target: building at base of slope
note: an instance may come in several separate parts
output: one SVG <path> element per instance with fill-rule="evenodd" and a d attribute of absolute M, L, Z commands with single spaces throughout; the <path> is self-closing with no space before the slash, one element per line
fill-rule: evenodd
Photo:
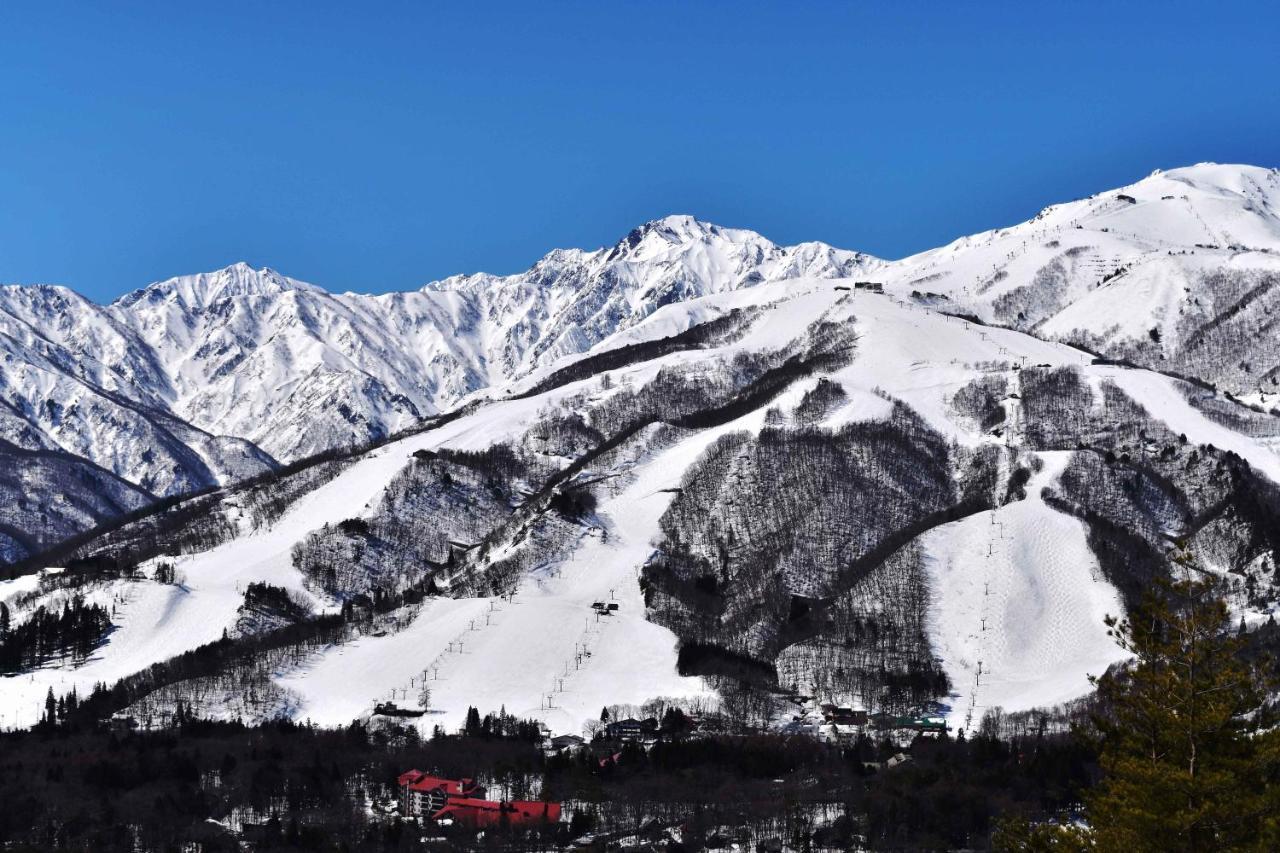
<path fill-rule="evenodd" d="M 401 793 L 401 812 L 406 817 L 415 817 L 438 822 L 449 820 L 461 825 L 482 828 L 505 825 L 515 827 L 559 822 L 561 815 L 560 803 L 536 801 L 498 801 L 486 799 L 486 790 L 471 779 L 452 780 L 433 776 L 417 770 L 410 770 L 397 777 Z"/>

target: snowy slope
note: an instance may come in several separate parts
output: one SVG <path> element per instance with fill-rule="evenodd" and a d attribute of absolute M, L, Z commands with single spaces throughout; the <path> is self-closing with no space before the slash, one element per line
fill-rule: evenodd
<path fill-rule="evenodd" d="M 47 669 L 4 681 L 5 709 L 10 724 L 28 725 L 38 717 L 46 690 L 88 692 L 97 682 L 110 683 L 155 663 L 215 640 L 234 626 L 247 584 L 257 580 L 286 588 L 323 609 L 328 602 L 316 600 L 303 586 L 298 572 L 291 566 L 290 549 L 308 530 L 360 514 L 360 507 L 373 500 L 414 451 L 427 443 L 425 437 L 415 437 L 368 454 L 334 479 L 300 499 L 276 524 L 202 553 L 163 560 L 176 566 L 176 583 L 171 585 L 145 581 L 117 581 L 111 591 L 118 601 L 108 642 L 84 665 L 67 670 Z M 20 579 L 11 582 L 16 590 L 30 584 Z M 143 566 L 144 573 L 151 573 L 155 566 Z"/>
<path fill-rule="evenodd" d="M 1274 395 L 1280 391 L 1275 319 L 1280 279 L 1280 170 L 1207 163 L 1153 174 L 1136 183 L 1084 199 L 1047 207 L 1029 222 L 964 237 L 949 245 L 892 263 L 886 274 L 887 285 L 896 290 L 1049 338 L 1077 342 L 1104 353 L 1219 383 L 1239 395 Z"/>
<path fill-rule="evenodd" d="M 640 461 L 633 481 L 599 508 L 600 527 L 587 532 L 563 559 L 527 577 L 509 599 L 437 601 L 423 611 L 406 631 L 389 637 L 367 637 L 348 646 L 335 648 L 310 665 L 280 680 L 281 685 L 303 696 L 298 714 L 325 725 L 341 725 L 370 710 L 371 700 L 414 698 L 426 672 L 432 711 L 423 725 L 461 726 L 468 706 L 505 709 L 521 717 L 542 719 L 556 731 L 578 731 L 607 704 L 638 704 L 655 697 L 699 698 L 711 695 L 700 679 L 677 676 L 675 639 L 670 632 L 647 621 L 637 579 L 640 568 L 651 554 L 659 519 L 683 473 L 709 443 L 728 430 L 759 427 L 760 412 L 738 422 L 695 434 Z M 596 617 L 590 606 L 599 600 L 620 605 L 614 616 Z"/>
<path fill-rule="evenodd" d="M 277 676 L 276 683 L 294 697 L 290 713 L 328 724 L 344 724 L 382 698 L 415 698 L 423 672 L 431 672 L 432 709 L 421 725 L 456 725 L 468 705 L 538 717 L 557 730 L 575 731 L 603 705 L 663 696 L 707 697 L 705 682 L 675 674 L 676 637 L 648 621 L 635 577 L 653 551 L 660 517 L 685 474 L 720 434 L 758 430 L 766 413 L 758 409 L 718 428 L 698 430 L 642 453 L 619 474 L 621 486 L 601 500 L 593 526 L 523 579 L 510 597 L 433 599 L 401 630 L 332 648 Z M 746 333 L 714 349 L 678 352 L 611 372 L 611 389 L 648 382 L 663 368 L 726 364 L 738 353 L 775 350 L 820 319 L 846 327 L 858 340 L 854 360 L 828 374 L 848 391 L 848 400 L 826 418 L 827 426 L 886 418 L 885 392 L 908 405 L 936 430 L 969 447 L 1008 446 L 1013 439 L 979 432 L 950 405 L 955 393 L 993 365 L 1012 376 L 1014 364 L 1074 366 L 1094 381 L 1114 380 L 1177 432 L 1235 450 L 1272 478 L 1280 478 L 1275 452 L 1206 418 L 1188 405 L 1167 376 L 1093 364 L 1085 353 L 1010 330 L 986 328 L 887 296 L 850 291 L 845 283 L 802 278 L 743 292 L 732 291 L 670 305 L 596 349 L 638 339 L 686 322 L 677 315 L 720 316 L 753 300 L 763 312 Z M 1119 609 L 1115 590 L 1094 571 L 1081 524 L 1039 501 L 1039 487 L 1053 478 L 1066 454 L 1047 453 L 1027 499 L 935 529 L 921 539 L 933 569 L 931 638 L 955 689 L 953 722 L 959 723 L 967 703 L 1013 709 L 1068 699 L 1087 691 L 1087 678 L 1115 659 L 1100 618 Z M 309 589 L 289 560 L 292 545 L 323 524 L 378 511 L 379 494 L 418 449 L 481 449 L 526 433 L 560 403 L 583 393 L 607 395 L 599 375 L 528 398 L 500 399 L 439 428 L 386 445 L 301 500 L 275 526 L 177 561 L 180 586 L 133 580 L 114 587 L 117 629 L 89 662 L 80 667 L 42 670 L 4 683 L 8 724 L 33 722 L 48 688 L 83 691 L 219 637 L 234 624 L 245 586 L 256 579 L 285 587 L 324 610 L 338 605 Z M 795 406 L 815 379 L 805 378 L 773 404 L 785 411 Z M 618 615 L 596 622 L 589 605 L 601 599 L 620 603 Z M 995 633 L 986 638 L 969 623 L 989 608 Z M 978 658 L 993 674 L 970 690 Z M 994 529 L 1001 532 L 989 558 L 984 555 Z"/>
<path fill-rule="evenodd" d="M 1123 614 L 1123 604 L 1113 589 L 1101 579 L 1096 559 L 1088 547 L 1083 523 L 1047 507 L 1040 497 L 1040 488 L 1058 475 L 1069 454 L 1044 454 L 1046 466 L 1028 485 L 1028 499 L 936 529 L 924 538 L 931 570 L 931 636 L 956 693 L 948 724 L 972 735 L 985 712 L 998 706 L 1009 712 L 1051 706 L 1082 695 L 1089 675 L 1101 675 L 1109 665 L 1124 658 L 1104 627 L 1104 617 Z"/>
<path fill-rule="evenodd" d="M 34 722 L 49 689 L 87 691 L 235 631 L 249 582 L 282 586 L 315 612 L 337 613 L 341 603 L 295 565 L 294 545 L 348 518 L 377 521 L 395 512 L 393 490 L 416 451 L 523 451 L 536 471 L 560 470 L 650 406 L 658 407 L 603 470 L 592 460 L 577 475 L 599 500 L 587 521 L 540 517 L 532 485 L 512 489 L 511 525 L 438 577 L 445 594 L 399 611 L 379 630 L 280 665 L 271 682 L 290 699 L 276 710 L 327 724 L 342 725 L 388 697 L 411 705 L 427 672 L 433 712 L 421 724 L 456 726 L 469 705 L 537 717 L 558 731 L 576 731 L 604 705 L 672 695 L 705 702 L 722 683 L 677 673 L 678 644 L 704 631 L 695 593 L 686 614 L 667 603 L 646 607 L 637 578 L 673 541 L 668 514 L 714 448 L 739 440 L 733 476 L 746 478 L 761 435 L 791 435 L 795 446 L 879 447 L 850 429 L 880 423 L 902 453 L 933 446 L 932 458 L 906 458 L 906 468 L 948 467 L 943 505 L 963 514 L 932 520 L 901 547 L 895 571 L 920 552 L 927 577 L 927 645 L 951 683 L 951 722 L 970 727 L 985 708 L 1016 710 L 1075 698 L 1116 656 L 1100 619 L 1124 605 L 1094 547 L 1095 530 L 1045 497 L 1085 455 L 1122 457 L 1115 476 L 1130 476 L 1147 454 L 1173 453 L 1171 466 L 1209 457 L 1227 484 L 1237 456 L 1271 485 L 1280 483 L 1280 456 L 1264 433 L 1236 429 L 1189 402 L 1179 381 L 1156 372 L 1102 364 L 1067 339 L 1142 360 L 1157 343 L 1183 373 L 1202 350 L 1234 346 L 1239 323 L 1267 317 L 1276 201 L 1274 173 L 1243 167 L 1200 166 L 1157 175 L 1117 192 L 1049 209 L 1038 220 L 891 264 L 812 243 L 784 249 L 754 235 L 675 216 L 641 227 L 611 249 L 555 251 L 520 276 L 459 276 L 404 295 L 338 295 L 248 266 L 158 283 L 102 309 L 58 288 L 9 288 L 0 293 L 7 409 L 0 410 L 5 439 L 24 449 L 72 453 L 145 480 L 150 497 L 238 477 L 279 457 L 384 435 L 462 399 L 477 403 L 466 415 L 372 451 L 293 504 L 277 522 L 175 560 L 179 583 L 117 579 L 88 592 L 114 605 L 114 630 L 90 660 L 4 679 L 3 726 Z M 825 629 L 840 646 L 839 602 L 869 594 L 806 576 L 804 561 L 775 574 L 725 620 L 741 619 L 741 648 L 803 662 L 834 653 L 813 639 Z M 717 524 L 746 540 L 770 526 L 746 498 L 768 493 L 740 478 L 716 497 Z M 1258 540 L 1253 517 L 1218 517 L 1206 548 L 1230 565 L 1262 559 L 1229 548 Z M 1036 376 L 1052 399 L 1055 370 L 1079 378 L 1087 399 L 1042 400 L 1035 424 L 1020 401 Z M 500 594 L 473 579 L 536 539 L 542 548 Z M 868 535 L 869 526 L 831 520 L 817 568 Z M 1163 534 L 1175 531 L 1180 500 L 1134 489 Z M 25 611 L 65 594 L 26 583 L 0 590 Z M 732 320 L 724 333 L 648 351 L 644 347 L 713 320 Z M 810 600 L 830 624 L 786 625 L 790 597 Z M 909 469 L 883 497 L 908 507 L 925 499 Z M 633 354 L 556 385 L 557 370 L 613 352 Z M 734 392 L 772 374 L 784 383 L 736 410 Z M 1256 329 L 1236 356 L 1276 358 Z M 1127 400 L 1123 423 L 1101 424 L 1110 394 Z M 835 390 L 828 409 L 808 410 L 823 380 Z M 1036 470 L 1022 497 L 1014 494 L 1014 470 Z M 729 583 L 727 544 L 709 586 Z M 984 394 L 1001 418 L 988 422 L 972 400 Z M 591 603 L 618 602 L 618 614 L 596 620 Z M 843 355 L 805 362 L 822 341 Z M 973 510 L 977 481 L 990 508 Z M 952 315 L 974 312 L 1003 328 Z M 875 472 L 903 460 L 869 459 Z M 714 612 L 704 634 L 719 643 Z M 1076 490 L 1072 500 L 1112 500 Z M 883 280 L 887 294 L 856 285 Z M 849 610 L 861 626 L 870 610 Z M 394 557 L 396 542 L 375 543 Z"/>
<path fill-rule="evenodd" d="M 226 478 L 239 478 L 263 471 L 271 461 L 244 441 L 207 434 L 167 409 L 168 380 L 158 359 L 138 331 L 114 319 L 108 311 L 61 287 L 4 287 L 0 289 L 0 351 L 4 357 L 0 386 L 6 391 L 0 413 L 0 437 L 26 449 L 57 450 L 81 456 L 157 494 L 176 494 Z"/>

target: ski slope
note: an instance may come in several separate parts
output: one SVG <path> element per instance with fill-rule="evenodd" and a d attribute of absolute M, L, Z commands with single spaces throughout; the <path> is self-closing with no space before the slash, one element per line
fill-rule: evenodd
<path fill-rule="evenodd" d="M 721 427 L 691 434 L 669 447 L 642 457 L 628 475 L 630 483 L 598 506 L 597 518 L 564 560 L 527 576 L 510 599 L 433 600 L 406 630 L 387 637 L 367 637 L 346 646 L 330 648 L 304 668 L 281 676 L 276 682 L 299 697 L 298 716 L 326 725 L 342 725 L 371 710 L 373 701 L 389 699 L 416 704 L 424 675 L 430 692 L 430 713 L 419 720 L 426 733 L 436 724 L 452 730 L 462 726 L 469 705 L 484 713 L 505 707 L 510 714 L 543 721 L 553 732 L 577 733 L 608 704 L 639 704 L 656 697 L 715 700 L 701 678 L 682 677 L 676 673 L 676 639 L 670 631 L 647 621 L 637 575 L 652 552 L 661 517 L 686 471 L 709 444 L 730 431 L 760 429 L 764 412 L 756 412 Z M 613 616 L 596 616 L 591 604 L 600 601 L 619 605 Z"/>
<path fill-rule="evenodd" d="M 1162 420 L 1176 433 L 1185 433 L 1190 441 L 1199 444 L 1211 444 L 1221 449 L 1233 452 L 1274 482 L 1280 483 L 1280 456 L 1269 446 L 1211 420 L 1191 405 L 1179 391 L 1174 380 L 1156 373 L 1108 366 L 1099 366 L 1093 370 L 1093 375 L 1112 380 L 1128 395 L 1154 416 Z"/>
<path fill-rule="evenodd" d="M 929 637 L 952 685 L 954 697 L 947 725 L 972 734 L 985 712 L 998 706 L 1008 712 L 1058 704 L 1089 692 L 1089 675 L 1101 675 L 1109 665 L 1126 657 L 1107 634 L 1104 617 L 1124 613 L 1118 593 L 1100 574 L 1082 522 L 1047 507 L 1039 493 L 1059 475 L 1071 456 L 1070 452 L 1041 454 L 1047 465 L 1028 483 L 1026 499 L 943 526 L 922 537 L 930 579 Z"/>
<path fill-rule="evenodd" d="M 37 590 L 41 574 L 30 574 L 7 580 L 0 580 L 0 603 L 7 603 L 25 594 Z"/>
<path fill-rule="evenodd" d="M 1072 347 L 938 313 L 909 299 L 851 289 L 850 281 L 799 278 L 670 303 L 587 353 L 667 335 L 740 307 L 756 307 L 760 315 L 741 336 L 716 348 L 682 351 L 610 371 L 612 391 L 596 375 L 529 398 L 508 397 L 547 373 L 490 390 L 474 411 L 444 425 L 376 449 L 294 504 L 274 525 L 207 551 L 176 559 L 179 585 L 127 580 L 110 589 L 116 628 L 91 659 L 77 668 L 49 668 L 0 681 L 0 726 L 29 725 L 39 718 L 47 692 L 87 691 L 218 638 L 235 623 L 247 583 L 261 581 L 289 589 L 321 611 L 337 606 L 308 592 L 291 562 L 291 547 L 321 525 L 375 512 L 384 489 L 418 449 L 480 450 L 521 434 L 557 405 L 581 393 L 591 397 L 642 384 L 666 366 L 718 371 L 739 353 L 781 352 L 820 321 L 853 327 L 857 340 L 850 362 L 831 373 L 848 398 L 825 422 L 828 427 L 887 415 L 890 397 L 906 403 L 939 432 L 970 448 L 994 440 L 955 414 L 953 395 L 977 376 L 1035 364 L 1077 367 L 1091 383 L 1111 380 L 1175 432 L 1234 452 L 1280 483 L 1280 458 L 1264 445 L 1212 421 L 1184 401 L 1175 381 L 1155 373 L 1092 364 L 1092 357 Z M 291 696 L 289 712 L 325 725 L 345 725 L 387 698 L 413 706 L 428 672 L 432 713 L 420 719 L 422 727 L 460 725 L 468 706 L 541 719 L 555 731 L 577 732 L 606 705 L 670 696 L 713 699 L 703 680 L 678 676 L 674 635 L 646 620 L 636 575 L 650 554 L 673 488 L 707 445 L 729 430 L 760 428 L 763 409 L 720 428 L 690 434 L 635 461 L 620 492 L 601 496 L 596 524 L 556 561 L 527 576 L 511 599 L 433 599 L 401 630 L 325 650 L 275 679 Z M 1027 500 L 939 528 L 924 537 L 933 579 L 932 640 L 958 694 L 952 724 L 963 727 L 994 705 L 1011 710 L 1072 699 L 1088 690 L 1087 677 L 1117 659 L 1100 619 L 1121 610 L 1114 590 L 1098 576 L 1081 524 L 1046 507 L 1038 493 L 1066 465 L 1065 455 L 1044 454 L 1048 464 L 1030 485 Z M 771 403 L 786 411 L 817 379 L 809 376 Z M 0 598 L 14 598 L 35 582 L 26 578 L 0 587 Z M 590 605 L 597 600 L 620 604 L 616 615 L 596 619 Z"/>
<path fill-rule="evenodd" d="M 167 585 L 147 580 L 119 582 L 123 600 L 113 616 L 114 629 L 105 643 L 84 665 L 70 669 L 43 669 L 18 677 L 0 680 L 7 726 L 27 726 L 39 719 L 47 691 L 87 693 L 98 683 L 112 683 L 132 673 L 220 638 L 235 623 L 246 585 L 258 580 L 289 589 L 324 610 L 332 603 L 316 600 L 303 586 L 302 577 L 291 565 L 291 546 L 313 529 L 359 515 L 406 463 L 413 451 L 434 441 L 429 433 L 384 446 L 359 459 L 334 479 L 300 498 L 273 526 L 230 541 L 204 552 L 163 559 L 174 564 L 178 583 Z"/>

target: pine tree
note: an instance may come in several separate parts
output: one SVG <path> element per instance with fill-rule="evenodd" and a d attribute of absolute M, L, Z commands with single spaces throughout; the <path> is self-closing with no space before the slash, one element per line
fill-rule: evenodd
<path fill-rule="evenodd" d="M 1159 594 L 1152 594 L 1124 620 L 1108 618 L 1109 633 L 1133 659 L 1096 680 L 1099 712 L 1093 716 L 1104 779 L 1085 796 L 1087 827 L 1047 825 L 1031 826 L 1017 819 L 1003 822 L 993 837 L 994 849 L 1026 852 L 1095 850 L 1131 853 L 1195 851 L 1259 851 L 1280 849 L 1280 787 L 1274 783 L 1280 773 L 1280 731 L 1268 717 L 1267 698 L 1275 683 L 1262 666 L 1241 654 L 1248 639 L 1233 631 L 1227 607 L 1211 583 L 1192 580 L 1165 584 Z M 1181 560 L 1190 577 L 1198 575 L 1190 561 Z"/>
<path fill-rule="evenodd" d="M 1280 804 L 1280 792 L 1270 784 L 1280 766 L 1280 734 L 1268 727 L 1261 715 L 1271 686 L 1261 667 L 1246 661 L 1241 653 L 1246 640 L 1232 631 L 1227 607 L 1209 583 L 1191 580 L 1169 584 L 1163 595 L 1150 597 L 1124 621 L 1108 619 L 1111 636 L 1135 658 L 1130 665 L 1095 680 L 1102 711 L 1094 718 L 1102 743 L 1100 762 L 1104 781 L 1087 798 L 1087 811 L 1098 848 L 1106 850 L 1148 851 L 1274 850 L 1280 839 L 1276 806 Z"/>
<path fill-rule="evenodd" d="M 473 706 L 469 706 L 465 719 L 464 730 L 465 735 L 474 737 L 479 735 L 481 730 L 481 720 L 478 710 Z"/>

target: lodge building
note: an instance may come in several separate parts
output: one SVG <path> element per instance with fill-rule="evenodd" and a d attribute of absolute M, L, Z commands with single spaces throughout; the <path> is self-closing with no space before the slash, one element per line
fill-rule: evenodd
<path fill-rule="evenodd" d="M 561 814 L 561 804 L 541 801 L 498 801 L 486 799 L 486 791 L 473 780 L 467 778 L 455 780 L 433 776 L 417 770 L 410 770 L 397 777 L 401 795 L 401 812 L 404 816 L 433 821 L 450 820 L 465 826 L 480 828 L 504 824 L 515 826 L 559 822 Z"/>

